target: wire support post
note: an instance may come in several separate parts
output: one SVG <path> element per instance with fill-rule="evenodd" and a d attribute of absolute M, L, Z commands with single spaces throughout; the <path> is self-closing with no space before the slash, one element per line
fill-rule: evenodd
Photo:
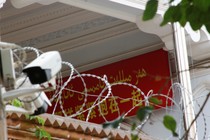
<path fill-rule="evenodd" d="M 190 130 L 185 132 L 188 133 L 186 139 L 189 140 L 193 139 L 194 140 L 198 140 L 196 131 L 197 133 L 196 126 L 196 120 L 191 126 L 191 124 L 195 118 L 195 114 L 194 110 L 193 99 L 191 83 L 190 78 L 189 65 L 188 61 L 187 48 L 186 42 L 185 33 L 184 29 L 181 27 L 179 23 L 175 23 L 174 25 L 173 23 L 174 31 L 175 47 L 176 57 L 178 65 L 179 79 L 180 84 L 184 87 L 184 90 L 181 91 L 181 93 L 183 101 L 184 117 L 186 129 L 187 131 L 188 129 Z"/>
<path fill-rule="evenodd" d="M 0 140 L 7 140 L 8 139 L 7 136 L 7 128 L 6 117 L 5 106 L 3 102 L 2 95 L 4 90 L 2 89 L 4 89 L 2 85 L 0 85 Z"/>

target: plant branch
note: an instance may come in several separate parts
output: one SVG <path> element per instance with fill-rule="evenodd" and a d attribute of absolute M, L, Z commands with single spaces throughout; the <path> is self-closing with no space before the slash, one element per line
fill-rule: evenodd
<path fill-rule="evenodd" d="M 209 92 L 206 98 L 199 111 L 196 115 L 192 122 L 191 123 L 189 127 L 185 133 L 181 138 L 181 140 L 184 139 L 189 132 L 192 126 L 199 116 L 203 110 L 210 96 L 210 94 Z"/>

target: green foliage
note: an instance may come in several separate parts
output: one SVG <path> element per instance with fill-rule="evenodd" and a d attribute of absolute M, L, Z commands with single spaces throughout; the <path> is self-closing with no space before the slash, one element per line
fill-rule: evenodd
<path fill-rule="evenodd" d="M 36 127 L 35 136 L 39 138 L 39 139 L 46 138 L 49 140 L 51 140 L 51 135 L 43 129 L 39 127 Z"/>
<path fill-rule="evenodd" d="M 179 135 L 176 132 L 176 121 L 172 116 L 166 115 L 164 117 L 163 123 L 166 128 L 171 131 L 174 137 L 176 137 Z M 136 117 L 141 121 L 143 121 L 147 116 L 151 114 L 154 109 L 154 107 L 152 106 L 144 106 L 146 107 L 141 107 L 137 112 Z M 118 128 L 119 124 L 122 123 L 123 119 L 123 115 L 118 118 L 112 121 L 104 123 L 103 125 L 103 129 L 104 128 L 110 127 L 115 129 Z M 131 127 L 131 140 L 139 140 L 138 133 L 136 133 L 137 131 L 136 132 L 137 125 L 134 121 Z M 159 104 L 163 102 L 160 102 L 160 100 L 154 97 L 155 98 L 150 98 L 150 102 L 153 102 L 155 104 Z M 42 135 L 41 133 L 40 135 Z"/>
<path fill-rule="evenodd" d="M 37 120 L 39 124 L 43 126 L 45 122 L 44 119 L 38 116 L 31 116 L 26 114 L 25 117 L 26 115 L 26 119 L 31 120 Z"/>
<path fill-rule="evenodd" d="M 139 138 L 137 134 L 131 134 L 131 140 L 139 140 Z"/>
<path fill-rule="evenodd" d="M 151 106 L 146 106 L 141 108 L 137 111 L 137 115 L 136 115 L 139 120 L 142 121 L 146 118 L 146 116 L 150 115 L 152 113 L 153 109 L 153 107 Z"/>
<path fill-rule="evenodd" d="M 173 136 L 177 137 L 178 135 L 176 132 L 176 121 L 175 120 L 172 116 L 166 115 L 164 117 L 163 123 L 166 128 L 172 132 Z"/>
<path fill-rule="evenodd" d="M 109 122 L 103 123 L 103 128 L 111 127 L 114 128 L 118 128 L 119 124 L 123 121 L 123 115 L 118 118 L 114 120 Z"/>
<path fill-rule="evenodd" d="M 161 105 L 162 103 L 162 101 L 155 97 L 150 97 L 152 98 L 149 98 L 150 103 L 152 103 L 156 105 Z"/>
<path fill-rule="evenodd" d="M 209 17 L 210 9 L 210 0 L 181 0 L 181 2 L 176 5 L 172 5 L 171 3 L 175 0 L 169 0 L 169 7 L 166 11 L 164 15 L 162 23 L 160 25 L 162 26 L 167 24 L 168 23 L 172 23 L 179 22 L 183 27 L 185 26 L 187 22 L 189 22 L 193 30 L 198 30 L 204 25 L 209 33 L 210 31 L 210 15 Z M 154 0 L 148 0 L 147 5 L 146 3 L 146 8 L 143 15 L 143 20 L 148 20 L 152 19 L 155 15 L 157 10 L 158 5 L 158 1 Z M 156 1 L 157 3 L 154 2 Z"/>
<path fill-rule="evenodd" d="M 16 107 L 22 107 L 23 105 L 23 104 L 20 100 L 16 99 L 13 99 L 11 102 L 11 106 L 12 105 Z"/>
<path fill-rule="evenodd" d="M 39 139 L 46 138 L 49 140 L 51 140 L 51 135 L 43 129 L 37 126 L 36 125 L 35 136 L 39 138 Z M 26 114 L 25 113 L 26 119 L 27 119 L 31 121 L 32 120 L 36 120 L 39 124 L 43 126 L 45 122 L 44 119 L 39 116 L 33 116 Z M 11 101 L 11 105 L 18 107 L 23 107 L 23 103 L 19 100 L 18 99 L 14 99 Z"/>
<path fill-rule="evenodd" d="M 131 127 L 131 130 L 134 131 L 135 130 L 137 126 L 135 122 L 134 121 Z"/>
<path fill-rule="evenodd" d="M 36 125 L 35 136 L 39 138 L 39 139 L 46 138 L 49 140 L 51 140 L 51 136 L 48 132 L 41 128 L 37 126 Z M 33 116 L 26 114 L 25 113 L 26 119 L 27 119 L 31 121 L 33 120 L 37 120 L 40 125 L 44 126 L 45 121 L 44 120 L 44 119 L 39 116 Z"/>
<path fill-rule="evenodd" d="M 145 11 L 143 15 L 143 20 L 148 20 L 154 17 L 157 11 L 158 4 L 158 0 L 149 0 L 146 5 L 146 7 Z"/>
<path fill-rule="evenodd" d="M 134 121 L 131 127 L 131 140 L 139 140 L 138 133 L 135 132 L 137 125 Z"/>

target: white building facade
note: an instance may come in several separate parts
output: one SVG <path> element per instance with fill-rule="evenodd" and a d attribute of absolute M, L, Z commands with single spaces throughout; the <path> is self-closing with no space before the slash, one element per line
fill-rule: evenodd
<path fill-rule="evenodd" d="M 210 46 L 210 37 L 208 32 L 203 28 L 199 31 L 194 32 L 189 26 L 182 28 L 177 25 L 168 25 L 161 27 L 159 25 L 162 19 L 162 15 L 167 7 L 163 4 L 160 4 L 158 12 L 154 19 L 146 22 L 141 20 L 142 14 L 145 8 L 146 0 L 77 0 L 27 0 L 8 0 L 0 10 L 1 22 L 0 29 L 1 41 L 12 42 L 27 46 L 35 46 L 39 49 L 46 51 L 55 49 L 61 52 L 64 60 L 72 62 L 79 71 L 83 71 L 98 67 L 152 51 L 162 48 L 170 53 L 171 74 L 174 83 L 179 83 L 179 89 L 174 88 L 174 99 L 178 105 L 155 111 L 151 118 L 145 125 L 142 130 L 147 134 L 157 139 L 176 139 L 171 134 L 162 124 L 162 119 L 165 114 L 171 114 L 176 118 L 177 124 L 177 133 L 181 135 L 183 134 L 184 121 L 186 127 L 189 127 L 191 122 L 197 115 L 210 91 L 210 72 L 209 68 Z M 194 139 L 203 140 L 210 139 L 210 115 L 208 111 L 209 102 L 207 102 L 195 123 L 191 128 L 188 135 Z M 98 52 L 90 55 L 85 55 L 81 58 L 82 52 L 89 54 L 92 52 Z M 68 73 L 64 69 L 63 74 Z"/>

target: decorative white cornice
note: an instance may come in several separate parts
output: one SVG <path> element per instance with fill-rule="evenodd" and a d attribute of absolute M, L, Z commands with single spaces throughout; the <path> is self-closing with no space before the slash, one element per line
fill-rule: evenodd
<path fill-rule="evenodd" d="M 17 0 L 11 0 L 11 1 L 15 7 L 20 8 L 36 3 L 45 4 L 51 4 L 57 2 L 63 3 L 69 5 L 84 9 L 90 11 L 107 15 L 121 19 L 132 22 L 135 22 L 135 16 L 133 13 L 137 12 L 135 11 L 141 12 L 141 11 L 133 9 L 132 7 L 125 6 L 114 3 L 108 0 L 99 1 L 97 0 L 46 0 L 42 1 L 38 0 L 28 0 L 28 1 L 26 4 L 24 0 L 20 0 L 16 1 Z M 125 9 L 126 7 L 126 11 Z"/>
<path fill-rule="evenodd" d="M 37 8 L 27 12 L 18 14 L 18 15 L 19 16 L 15 15 L 8 16 L 4 18 L 2 16 L 1 21 L 0 27 L 1 31 L 1 35 L 7 34 L 11 32 L 20 30 L 27 27 L 35 26 L 39 24 L 41 24 L 47 21 L 47 22 L 51 22 L 49 21 L 57 19 L 64 17 L 68 18 L 68 16 L 69 16 L 76 13 L 85 11 L 75 7 L 62 5 L 56 4 L 58 5 L 53 4 L 55 5 L 48 6 L 47 8 Z M 6 11 L 2 11 L 1 14 L 4 15 L 8 14 L 8 12 Z"/>
<path fill-rule="evenodd" d="M 70 45 L 66 46 L 68 48 L 73 48 L 73 47 L 78 45 L 78 43 L 81 44 L 85 44 L 94 40 L 99 40 L 97 39 L 109 37 L 120 32 L 122 33 L 126 31 L 128 31 L 135 28 L 136 27 L 132 25 L 134 24 L 130 24 L 130 28 L 128 25 L 122 24 L 126 26 L 119 25 L 124 22 L 121 21 L 121 23 L 118 19 L 106 16 L 101 16 L 101 17 L 90 20 L 90 19 L 84 22 L 80 23 L 57 30 L 53 32 L 51 31 L 45 34 L 34 37 L 29 38 L 17 43 L 21 45 L 22 46 L 35 46 L 39 48 L 45 46 L 45 48 L 51 44 L 59 44 L 59 42 L 69 42 L 77 40 L 78 36 L 82 35 L 83 36 L 79 37 L 80 41 L 72 43 L 71 47 Z M 99 33 L 99 32 L 93 33 L 89 35 L 85 36 L 85 34 L 88 34 L 91 30 L 91 32 L 95 32 L 99 27 L 102 30 L 108 26 L 110 26 L 111 25 L 118 25 L 110 31 L 109 32 L 103 31 L 101 31 L 101 33 L 107 32 L 106 33 L 106 35 L 102 34 L 99 35 Z M 93 34 L 98 34 L 94 37 L 92 37 L 88 39 L 83 39 L 95 35 Z M 115 28 L 119 28 L 116 31 Z"/>
<path fill-rule="evenodd" d="M 158 13 L 154 19 L 146 22 L 142 21 L 141 17 L 146 4 L 148 0 L 105 0 L 101 1 L 95 0 L 44 0 L 28 0 L 26 3 L 25 0 L 11 0 L 14 6 L 19 8 L 36 3 L 48 5 L 53 3 L 58 2 L 88 10 L 110 16 L 127 21 L 131 22 L 136 23 L 139 29 L 145 32 L 158 35 L 163 41 L 167 50 L 172 50 L 174 45 L 173 35 L 176 31 L 172 28 L 171 24 L 166 25 L 162 27 L 159 26 L 162 20 L 162 16 L 167 7 L 164 0 L 159 1 Z M 206 29 L 203 26 L 202 29 L 198 31 L 193 31 L 188 23 L 185 27 L 186 35 L 190 38 L 190 42 L 193 42 L 188 46 L 189 54 L 194 60 L 199 60 L 204 59 L 210 56 L 210 51 L 209 44 L 210 36 Z M 21 30 L 21 24 L 15 24 L 15 21 L 13 25 L 9 24 L 2 25 L 2 27 L 10 25 L 10 30 L 18 26 Z M 28 19 L 22 19 L 22 21 L 26 21 Z M 26 40 L 30 40 L 26 36 Z M 43 30 L 43 34 L 47 34 L 44 32 Z M 4 35 L 4 29 L 3 32 Z"/>
<path fill-rule="evenodd" d="M 32 7 L 31 11 L 26 12 L 25 8 L 19 9 L 20 11 L 24 10 L 24 12 L 19 12 L 19 14 L 10 14 L 9 18 L 6 15 L 3 19 L 3 24 L 0 25 L 4 31 L 2 38 L 5 41 L 14 42 L 19 44 L 22 46 L 34 46 L 44 51 L 55 50 L 60 51 L 64 61 L 72 62 L 79 71 L 82 71 L 118 61 L 162 48 L 165 44 L 155 35 L 150 35 L 139 31 L 139 30 L 135 23 L 136 21 L 136 17 L 135 12 L 141 12 L 141 10 L 128 7 L 122 6 L 121 12 L 118 11 L 114 17 L 90 11 L 67 5 L 56 3 L 46 6 L 38 6 L 33 4 L 27 8 Z M 94 0 L 86 0 L 84 1 L 80 0 L 76 1 L 68 0 L 75 3 L 83 2 L 85 7 L 91 6 L 84 2 L 93 1 L 99 4 L 102 1 Z M 123 14 L 127 10 L 131 10 L 128 15 Z M 121 20 L 120 16 L 124 16 L 126 20 Z M 116 3 L 111 6 L 119 6 Z M 131 20 L 133 22 L 127 22 L 127 20 Z M 109 11 L 110 7 L 107 9 L 103 9 Z M 83 53 L 87 54 L 81 57 Z M 28 56 L 33 58 L 33 55 Z M 119 10 L 119 7 L 115 9 Z M 130 45 L 131 41 L 133 45 Z M 100 5 L 102 6 L 107 7 L 104 5 Z M 15 17 L 16 19 L 10 18 Z M 123 9 L 122 7 L 127 9 Z"/>
<path fill-rule="evenodd" d="M 60 34 L 66 32 L 65 29 L 68 30 L 70 30 L 70 29 L 67 28 L 71 28 L 71 33 L 78 31 L 79 28 L 82 28 L 79 30 L 86 30 L 92 28 L 90 27 L 98 26 L 98 27 L 103 25 L 107 22 L 107 26 L 111 24 L 117 23 L 124 22 L 124 21 L 114 18 L 105 16 L 91 12 L 87 11 L 81 11 L 76 13 L 61 17 L 53 19 L 53 20 L 46 21 L 42 23 L 35 25 L 27 27 L 27 26 L 20 30 L 16 30 L 13 32 L 6 34 L 4 34 L 2 35 L 2 39 L 6 40 L 10 40 L 10 42 L 18 42 L 28 40 L 35 37 L 40 36 L 47 34 L 51 32 L 60 32 Z"/>
<path fill-rule="evenodd" d="M 207 41 L 208 40 L 209 41 L 210 39 L 210 35 L 204 26 L 199 30 L 196 31 L 192 30 L 192 29 L 189 24 L 188 22 L 185 27 L 185 29 L 188 35 L 189 34 L 191 38 L 194 42 L 205 41 L 203 40 Z"/>
<path fill-rule="evenodd" d="M 145 5 L 147 4 L 148 0 L 108 0 L 122 5 L 123 5 L 138 9 L 143 10 L 145 10 Z M 158 3 L 159 3 L 158 6 L 157 13 L 162 15 L 166 10 L 168 7 L 167 2 L 169 1 L 165 0 L 159 0 Z"/>
<path fill-rule="evenodd" d="M 38 0 L 28 0 L 26 3 L 25 0 L 11 0 L 11 1 L 15 7 L 20 8 L 34 3 L 47 4 L 51 4 L 55 2 L 59 2 L 77 7 L 84 9 L 89 10 L 106 15 L 112 16 L 117 18 L 136 23 L 137 20 L 136 21 L 136 16 L 140 16 L 145 8 L 145 6 L 147 2 L 147 0 L 106 0 L 102 1 L 94 0 L 76 0 L 78 1 L 72 0 L 44 0 L 46 1 Z M 192 40 L 196 42 L 200 40 L 200 34 L 204 33 L 207 37 L 209 41 L 210 37 L 210 36 L 204 27 L 199 31 L 193 31 L 188 24 L 185 28 L 187 33 L 190 35 Z M 158 11 L 157 13 L 161 15 L 163 15 L 168 6 L 166 3 L 166 0 L 160 0 L 159 3 Z M 158 31 L 154 31 L 154 32 L 158 32 L 159 30 Z M 160 23 L 159 21 L 158 26 Z"/>
<path fill-rule="evenodd" d="M 160 15 L 156 15 L 154 19 L 147 21 L 142 21 L 141 17 L 139 16 L 136 17 L 136 23 L 139 29 L 145 32 L 153 34 L 158 35 L 160 38 L 165 44 L 166 49 L 168 50 L 172 50 L 174 48 L 173 35 L 173 31 L 172 26 L 168 24 L 162 27 L 160 27 L 160 24 L 162 20 L 162 16 Z"/>

